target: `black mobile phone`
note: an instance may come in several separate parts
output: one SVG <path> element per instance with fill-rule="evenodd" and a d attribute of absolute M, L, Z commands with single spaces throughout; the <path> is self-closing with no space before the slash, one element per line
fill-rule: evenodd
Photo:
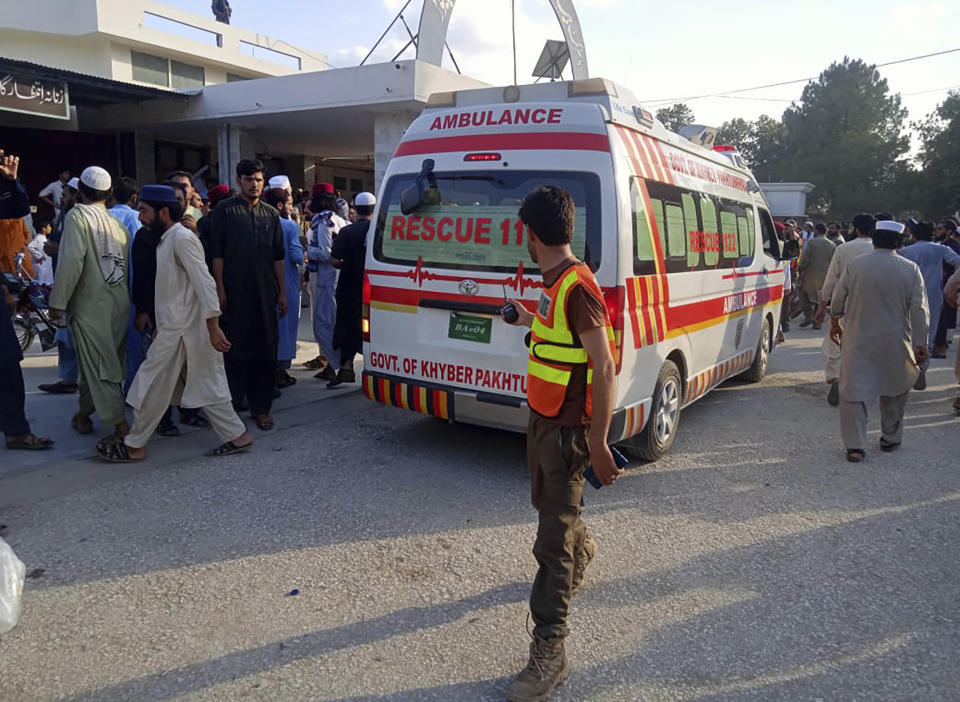
<path fill-rule="evenodd" d="M 505 303 L 502 309 L 502 315 L 504 320 L 509 323 L 512 324 L 516 323 L 519 319 L 519 314 L 515 307 L 512 303 L 507 302 L 505 287 L 502 286 L 504 301 Z"/>
<path fill-rule="evenodd" d="M 596 475 L 591 463 L 587 468 L 584 474 L 585 479 L 596 489 L 603 487 L 603 484 Z M 626 467 L 628 463 L 628 459 L 619 451 L 611 445 L 610 450 L 616 466 L 621 469 Z"/>

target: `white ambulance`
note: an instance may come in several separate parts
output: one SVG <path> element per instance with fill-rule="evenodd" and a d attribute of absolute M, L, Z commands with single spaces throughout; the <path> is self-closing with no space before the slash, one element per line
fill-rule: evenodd
<path fill-rule="evenodd" d="M 448 420 L 524 431 L 527 424 L 525 329 L 508 325 L 498 317 L 505 297 L 516 298 L 535 310 L 543 280 L 528 254 L 518 210 L 525 195 L 541 184 L 556 184 L 571 193 L 577 207 L 572 249 L 596 274 L 614 327 L 618 349 L 616 403 L 609 440 L 633 455 L 654 460 L 668 449 L 676 436 L 681 410 L 724 380 L 737 376 L 759 382 L 765 372 L 779 322 L 785 258 L 760 189 L 735 152 L 725 154 L 668 131 L 626 90 L 600 79 L 433 94 L 424 113 L 409 127 L 388 166 L 368 242 L 364 294 L 364 391 L 371 400 Z"/>

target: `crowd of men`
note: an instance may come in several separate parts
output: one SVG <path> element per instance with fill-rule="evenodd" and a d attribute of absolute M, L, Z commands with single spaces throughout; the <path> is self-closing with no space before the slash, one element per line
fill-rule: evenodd
<path fill-rule="evenodd" d="M 105 169 L 90 165 L 76 178 L 66 168 L 37 197 L 53 219 L 31 217 L 29 197 L 18 179 L 19 159 L 3 154 L 0 175 L 0 272 L 13 273 L 34 286 L 49 287 L 49 316 L 57 328 L 58 379 L 39 388 L 51 394 L 79 394 L 79 403 L 69 423 L 80 435 L 94 432 L 93 415 L 112 432 L 96 444 L 98 455 L 112 462 L 142 461 L 151 435 L 178 436 L 174 410 L 181 424 L 213 428 L 222 444 L 208 454 L 218 456 L 243 450 L 253 443 L 237 413 L 248 412 L 260 431 L 273 429 L 272 403 L 296 378 L 288 372 L 296 355 L 303 286 L 310 291 L 314 335 L 321 352 L 307 364 L 330 387 L 355 382 L 354 359 L 362 350 L 361 311 L 366 236 L 376 200 L 371 193 L 358 193 L 353 208 L 327 183 L 319 183 L 295 204 L 290 179 L 281 175 L 268 179 L 262 162 L 246 158 L 236 165 L 236 190 L 223 184 L 198 192 L 191 172 L 174 171 L 164 183 L 139 186 L 131 177 L 113 179 Z M 54 441 L 33 435 L 25 418 L 21 350 L 10 320 L 17 306 L 4 285 L 7 314 L 0 321 L 0 405 L 7 448 L 29 450 L 49 449 Z M 133 425 L 127 422 L 126 405 L 133 407 Z"/>
<path fill-rule="evenodd" d="M 903 414 L 908 392 L 927 389 L 926 374 L 932 358 L 946 358 L 950 331 L 956 328 L 960 287 L 960 235 L 957 218 L 947 217 L 936 223 L 912 220 L 897 223 L 889 213 L 860 214 L 849 224 L 805 222 L 799 229 L 795 220 L 775 223 L 781 239 L 798 241 L 802 249 L 799 258 L 787 267 L 779 339 L 784 342 L 792 318 L 804 315 L 798 326 L 819 329 L 829 313 L 831 321 L 822 345 L 826 360 L 827 401 L 841 410 L 841 430 L 849 461 L 858 462 L 865 458 L 866 402 L 879 397 L 881 424 L 880 450 L 894 451 L 901 443 Z M 960 354 L 958 350 L 955 371 L 958 387 L 953 409 L 960 413 Z"/>

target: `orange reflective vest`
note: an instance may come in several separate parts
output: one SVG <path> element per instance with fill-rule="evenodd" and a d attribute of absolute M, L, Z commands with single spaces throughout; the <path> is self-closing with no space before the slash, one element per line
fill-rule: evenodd
<path fill-rule="evenodd" d="M 588 266 L 577 262 L 560 275 L 553 285 L 543 290 L 532 325 L 529 352 L 527 380 L 528 405 L 540 415 L 550 418 L 559 416 L 573 369 L 577 365 L 588 364 L 585 414 L 590 417 L 592 408 L 592 381 L 593 369 L 587 353 L 571 330 L 567 316 L 567 303 L 571 291 L 581 284 L 602 303 L 603 297 L 602 292 Z M 612 355 L 616 360 L 616 347 L 614 333 L 609 316 L 605 314 L 606 331 Z"/>

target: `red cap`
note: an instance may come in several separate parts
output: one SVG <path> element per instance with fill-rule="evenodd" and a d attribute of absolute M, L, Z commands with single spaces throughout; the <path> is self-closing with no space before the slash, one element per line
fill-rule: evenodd
<path fill-rule="evenodd" d="M 333 194 L 334 192 L 334 188 L 332 183 L 322 182 L 314 185 L 312 189 L 312 194 L 324 193 Z"/>
<path fill-rule="evenodd" d="M 207 190 L 207 197 L 210 202 L 214 203 L 229 193 L 229 186 L 221 184 Z"/>
<path fill-rule="evenodd" d="M 774 225 L 777 232 L 778 233 L 783 233 L 786 227 L 783 223 L 778 221 L 774 221 Z"/>

